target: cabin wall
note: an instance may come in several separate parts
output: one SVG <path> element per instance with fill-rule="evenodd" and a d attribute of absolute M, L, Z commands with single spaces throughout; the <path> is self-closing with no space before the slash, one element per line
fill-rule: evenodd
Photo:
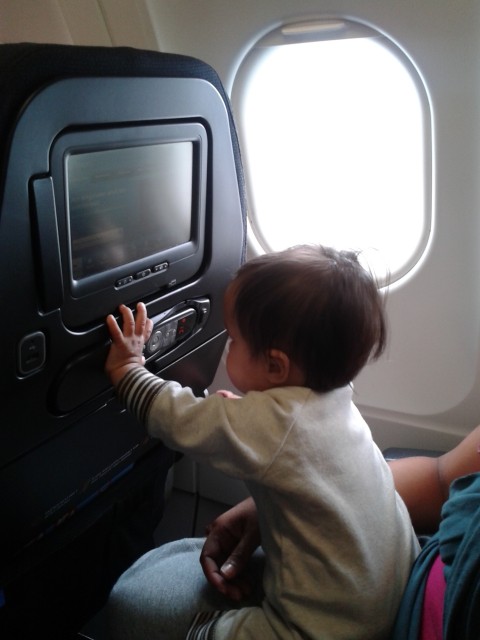
<path fill-rule="evenodd" d="M 53 0 L 0 0 L 0 42 L 29 41 L 140 47 L 187 54 L 201 58 L 215 67 L 230 92 L 239 64 L 251 45 L 268 31 L 285 21 L 315 17 L 346 17 L 369 24 L 387 35 L 409 56 L 425 82 L 431 106 L 433 139 L 433 228 L 427 250 L 413 271 L 389 289 L 387 305 L 390 329 L 389 349 L 381 361 L 366 368 L 355 384 L 357 402 L 368 421 L 380 446 L 416 446 L 441 449 L 451 447 L 480 421 L 480 381 L 479 348 L 480 305 L 479 220 L 480 79 L 477 66 L 480 59 L 480 4 L 474 0 L 424 0 L 413 2 L 395 0 L 270 0 Z M 220 369 L 213 388 L 229 386 L 224 369 Z"/>

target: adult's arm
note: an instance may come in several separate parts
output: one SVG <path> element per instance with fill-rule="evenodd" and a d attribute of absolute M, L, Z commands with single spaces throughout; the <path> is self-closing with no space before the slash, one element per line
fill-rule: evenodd
<path fill-rule="evenodd" d="M 415 530 L 419 533 L 431 533 L 439 527 L 442 506 L 447 499 L 451 482 L 459 477 L 480 471 L 480 424 L 470 433 L 453 449 L 437 458 L 423 457 L 411 457 L 395 460 L 389 462 L 396 488 L 407 507 Z"/>

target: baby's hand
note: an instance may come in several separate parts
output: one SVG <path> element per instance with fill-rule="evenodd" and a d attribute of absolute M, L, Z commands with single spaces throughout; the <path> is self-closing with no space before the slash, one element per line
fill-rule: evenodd
<path fill-rule="evenodd" d="M 131 369 L 143 366 L 145 362 L 143 351 L 144 345 L 151 335 L 153 324 L 151 320 L 147 317 L 146 308 L 143 303 L 138 303 L 135 320 L 131 310 L 123 304 L 119 308 L 123 323 L 123 332 L 112 314 L 107 317 L 106 322 L 112 341 L 105 365 L 105 369 L 115 387 L 126 374 Z"/>
<path fill-rule="evenodd" d="M 226 390 L 218 390 L 216 393 L 226 398 L 233 399 L 238 399 L 242 396 L 239 396 L 230 391 Z"/>

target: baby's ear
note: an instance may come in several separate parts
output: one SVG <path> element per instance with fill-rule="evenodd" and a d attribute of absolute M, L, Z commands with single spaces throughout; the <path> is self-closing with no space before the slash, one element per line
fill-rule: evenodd
<path fill-rule="evenodd" d="M 286 384 L 289 378 L 291 365 L 289 357 L 283 351 L 276 349 L 271 349 L 266 353 L 267 363 L 267 375 L 270 383 L 274 386 L 280 386 Z"/>

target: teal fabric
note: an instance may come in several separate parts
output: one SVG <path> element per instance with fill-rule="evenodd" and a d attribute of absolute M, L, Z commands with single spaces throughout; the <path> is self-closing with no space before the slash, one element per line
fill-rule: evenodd
<path fill-rule="evenodd" d="M 444 630 L 445 640 L 478 640 L 480 636 L 480 473 L 458 479 L 452 486 L 449 498 L 442 513 L 442 521 L 439 531 L 440 553 L 445 566 L 445 576 L 447 583 L 444 607 Z"/>
<path fill-rule="evenodd" d="M 444 640 L 479 640 L 480 636 L 480 472 L 457 479 L 452 483 L 449 498 L 442 511 L 442 520 L 438 531 L 423 548 L 414 565 L 401 604 L 391 640 L 417 640 L 420 632 L 425 585 L 431 567 L 439 552 L 445 565 L 446 590 L 444 605 Z"/>

